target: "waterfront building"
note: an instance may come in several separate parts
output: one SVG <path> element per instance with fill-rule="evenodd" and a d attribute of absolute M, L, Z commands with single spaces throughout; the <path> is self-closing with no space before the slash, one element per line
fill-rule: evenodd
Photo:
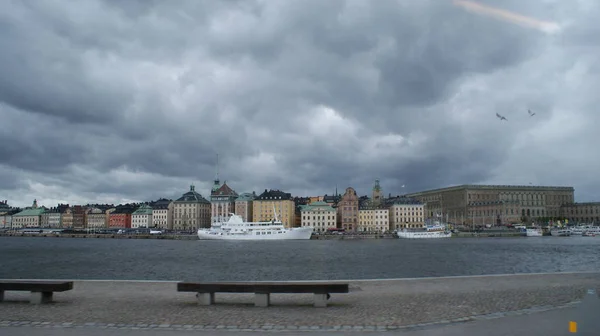
<path fill-rule="evenodd" d="M 0 201 L 0 215 L 1 215 L 8 212 L 12 209 L 9 205 L 7 200 L 2 200 L 4 201 Z"/>
<path fill-rule="evenodd" d="M 41 214 L 41 227 L 48 228 L 61 228 L 61 215 L 58 209 L 59 208 L 53 207 L 55 208 L 46 209 L 45 212 Z"/>
<path fill-rule="evenodd" d="M 195 186 L 191 184 L 190 190 L 181 196 L 180 198 L 173 202 L 173 229 L 180 231 L 195 231 L 199 228 L 207 228 L 211 226 L 211 203 L 195 190 Z"/>
<path fill-rule="evenodd" d="M 251 193 L 243 193 L 239 195 L 235 201 L 235 214 L 241 216 L 244 222 L 252 221 L 253 215 L 253 202 L 256 197 L 255 191 Z"/>
<path fill-rule="evenodd" d="M 82 230 L 86 228 L 86 221 L 87 207 L 79 205 L 75 205 L 71 208 L 73 220 L 72 221 L 72 228 L 78 230 Z"/>
<path fill-rule="evenodd" d="M 286 193 L 279 190 L 265 190 L 263 193 L 256 197 L 252 203 L 253 208 L 252 212 L 253 220 L 254 222 L 263 221 L 270 221 L 274 219 L 276 213 L 278 218 L 278 219 L 282 221 L 283 225 L 287 228 L 295 227 L 296 222 L 295 219 L 295 204 L 290 193 Z"/>
<path fill-rule="evenodd" d="M 152 204 L 152 227 L 156 228 L 172 230 L 173 226 L 173 203 L 171 200 L 162 198 L 158 200 Z"/>
<path fill-rule="evenodd" d="M 321 233 L 326 232 L 328 228 L 336 228 L 337 222 L 337 211 L 330 205 L 321 201 L 317 201 L 304 205 L 300 205 L 300 216 L 301 220 L 300 227 L 313 227 L 315 232 Z"/>
<path fill-rule="evenodd" d="M 32 206 L 25 209 L 17 213 L 12 216 L 12 228 L 31 228 L 40 227 L 41 221 L 41 216 L 46 210 L 42 207 L 38 207 L 37 200 L 34 200 Z"/>
<path fill-rule="evenodd" d="M 432 217 L 436 214 L 441 214 L 452 223 L 458 223 L 482 225 L 491 223 L 505 225 L 523 221 L 528 222 L 542 217 L 559 217 L 561 205 L 574 202 L 574 187 L 538 186 L 496 185 L 462 185 L 451 187 L 412 193 L 404 196 L 415 198 L 425 203 L 426 217 Z"/>
<path fill-rule="evenodd" d="M 238 197 L 238 195 L 233 189 L 228 186 L 226 180 L 221 186 L 219 180 L 215 179 L 213 187 L 211 191 L 210 199 L 211 207 L 211 223 L 222 222 L 226 222 L 229 218 L 231 213 L 235 213 L 235 202 Z"/>
<path fill-rule="evenodd" d="M 147 204 L 143 204 L 135 210 L 132 214 L 132 221 L 131 228 L 150 228 L 154 222 L 152 221 L 153 209 Z"/>
<path fill-rule="evenodd" d="M 425 205 L 421 202 L 413 198 L 402 197 L 389 198 L 385 203 L 389 205 L 390 223 L 390 230 L 394 231 L 400 229 L 408 229 L 423 228 L 425 225 Z"/>
<path fill-rule="evenodd" d="M 110 213 L 109 218 L 109 228 L 132 228 L 132 213 L 136 210 L 137 206 L 133 204 L 126 204 L 124 205 L 119 205 L 115 207 L 115 210 Z"/>
<path fill-rule="evenodd" d="M 600 222 L 600 202 L 585 202 L 583 203 L 568 203 L 561 206 L 560 213 L 560 217 L 568 219 L 570 223 L 581 223 L 592 224 L 590 223 L 599 224 Z"/>
<path fill-rule="evenodd" d="M 359 203 L 359 198 L 356 192 L 352 187 L 348 187 L 345 192 L 342 196 L 337 205 L 337 211 L 338 221 L 339 227 L 344 229 L 348 231 L 355 231 L 358 225 Z"/>
<path fill-rule="evenodd" d="M 13 216 L 21 211 L 21 209 L 16 208 L 12 208 L 11 210 L 5 211 L 1 214 L 0 215 L 0 228 L 5 228 L 10 229 L 13 227 L 12 224 L 12 220 Z"/>
<path fill-rule="evenodd" d="M 375 200 L 371 199 L 366 202 L 359 204 L 358 224 L 356 230 L 360 232 L 373 232 L 382 233 L 388 231 L 390 227 L 389 224 L 389 209 L 382 206 L 382 199 Z"/>
<path fill-rule="evenodd" d="M 98 229 L 105 228 L 106 226 L 106 213 L 101 208 L 97 207 L 91 207 L 93 208 L 89 208 L 87 215 L 86 223 L 88 229 Z"/>
<path fill-rule="evenodd" d="M 58 207 L 61 214 L 61 222 L 62 228 L 67 229 L 72 229 L 73 227 L 73 216 L 72 211 L 68 204 L 64 205 L 60 203 Z"/>

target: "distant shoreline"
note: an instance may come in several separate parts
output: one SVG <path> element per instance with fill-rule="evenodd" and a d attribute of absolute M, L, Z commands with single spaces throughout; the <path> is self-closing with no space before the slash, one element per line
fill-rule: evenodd
<path fill-rule="evenodd" d="M 96 234 L 92 233 L 88 234 L 59 234 L 47 233 L 37 234 L 9 233 L 0 233 L 0 237 L 29 237 L 52 238 L 73 238 L 96 239 L 153 239 L 176 240 L 199 240 L 195 234 L 185 235 L 161 235 L 139 234 L 132 235 L 122 234 Z M 346 234 L 344 235 L 313 235 L 310 240 L 353 240 L 376 239 L 399 239 L 393 234 Z M 481 233 L 461 232 L 458 234 L 453 234 L 452 238 L 506 238 L 525 237 L 517 233 Z"/>

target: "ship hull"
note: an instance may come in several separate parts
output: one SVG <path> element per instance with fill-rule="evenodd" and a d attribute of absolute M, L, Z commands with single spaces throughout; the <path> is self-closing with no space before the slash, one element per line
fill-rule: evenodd
<path fill-rule="evenodd" d="M 203 229 L 199 229 L 197 235 L 200 240 L 306 240 L 310 239 L 314 229 L 310 227 L 304 227 L 300 228 L 285 229 L 281 233 L 273 232 L 270 234 L 266 234 L 256 235 L 251 232 L 239 233 L 230 233 L 217 230 Z"/>
<path fill-rule="evenodd" d="M 450 232 L 439 231 L 435 232 L 426 232 L 428 231 L 420 232 L 409 232 L 397 231 L 398 238 L 405 239 L 431 239 L 446 238 L 450 238 L 453 234 Z"/>

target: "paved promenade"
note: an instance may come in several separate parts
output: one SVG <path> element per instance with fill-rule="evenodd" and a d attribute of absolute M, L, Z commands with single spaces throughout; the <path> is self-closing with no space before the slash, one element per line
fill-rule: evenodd
<path fill-rule="evenodd" d="M 38 327 L 21 329 L 36 329 L 74 328 L 111 330 L 210 331 L 258 330 L 317 331 L 349 330 L 358 331 L 408 331 L 414 329 L 439 327 L 461 322 L 492 320 L 498 318 L 515 318 L 519 315 L 551 313 L 550 309 L 560 306 L 567 307 L 572 303 L 581 299 L 589 288 L 600 289 L 600 273 L 580 274 L 520 275 L 374 281 L 351 281 L 351 293 L 332 295 L 329 308 L 313 308 L 311 295 L 291 294 L 272 295 L 272 306 L 267 308 L 254 307 L 252 294 L 217 294 L 217 304 L 213 306 L 197 306 L 193 293 L 177 293 L 175 282 L 76 281 L 74 291 L 55 294 L 55 304 L 36 306 L 27 303 L 28 293 L 6 292 L 4 302 L 0 304 L 0 328 L 7 329 L 17 325 Z"/>

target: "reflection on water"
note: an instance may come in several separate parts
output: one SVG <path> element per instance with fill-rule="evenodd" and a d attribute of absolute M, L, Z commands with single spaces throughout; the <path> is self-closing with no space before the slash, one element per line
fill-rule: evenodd
<path fill-rule="evenodd" d="M 0 253 L 1 259 L 0 278 L 180 280 L 206 281 L 347 279 L 366 279 L 519 273 L 589 271 L 600 271 L 600 238 L 574 237 L 506 238 L 422 240 L 384 239 L 380 240 L 282 241 L 203 241 L 95 239 L 0 237 Z"/>

